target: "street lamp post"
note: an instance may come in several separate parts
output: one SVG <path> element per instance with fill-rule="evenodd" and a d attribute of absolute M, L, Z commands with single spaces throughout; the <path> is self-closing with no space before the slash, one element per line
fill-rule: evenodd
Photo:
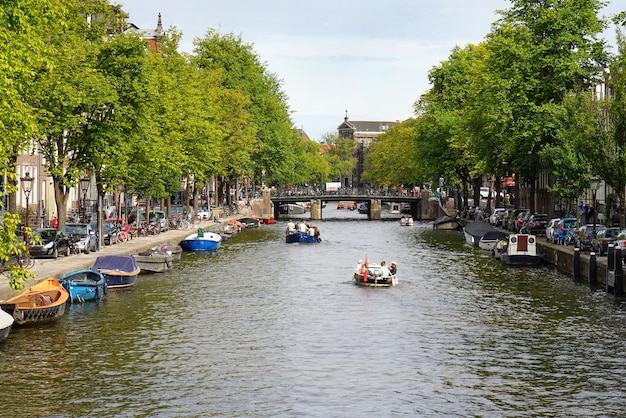
<path fill-rule="evenodd" d="M 592 176 L 590 180 L 590 187 L 592 191 L 592 208 L 594 216 L 593 223 L 593 233 L 595 236 L 596 230 L 597 217 L 596 202 L 596 195 L 598 188 L 599 190 L 600 183 L 600 179 L 596 176 Z"/>
<path fill-rule="evenodd" d="M 84 177 L 80 179 L 80 187 L 83 192 L 83 197 L 82 214 L 82 218 L 81 222 L 84 223 L 86 222 L 86 196 L 89 188 L 90 182 L 90 178 L 88 177 Z"/>
<path fill-rule="evenodd" d="M 25 176 L 20 178 L 21 187 L 23 192 L 25 196 L 26 205 L 25 216 L 25 228 L 29 228 L 29 198 L 32 190 L 32 186 L 34 181 L 34 177 L 29 176 L 31 175 L 27 171 Z M 27 246 L 29 243 L 29 238 L 28 234 L 25 234 L 25 242 Z"/>

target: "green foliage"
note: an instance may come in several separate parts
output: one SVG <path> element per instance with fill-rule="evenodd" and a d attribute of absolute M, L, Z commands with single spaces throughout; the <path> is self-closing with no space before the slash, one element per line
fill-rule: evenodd
<path fill-rule="evenodd" d="M 357 163 L 356 153 L 357 149 L 357 144 L 353 139 L 345 138 L 339 136 L 333 133 L 325 133 L 322 137 L 322 144 L 324 148 L 323 155 L 329 169 L 327 181 L 339 181 L 342 176 L 351 174 L 355 168 Z"/>
<path fill-rule="evenodd" d="M 20 256 L 28 256 L 28 249 L 23 240 L 16 234 L 21 225 L 21 216 L 17 214 L 12 214 L 7 212 L 4 216 L 2 224 L 0 226 L 0 262 L 5 273 L 9 274 L 9 285 L 13 290 L 18 291 L 23 288 L 28 279 L 35 276 L 28 270 L 10 261 Z M 32 232 L 29 227 L 24 233 L 32 236 Z"/>

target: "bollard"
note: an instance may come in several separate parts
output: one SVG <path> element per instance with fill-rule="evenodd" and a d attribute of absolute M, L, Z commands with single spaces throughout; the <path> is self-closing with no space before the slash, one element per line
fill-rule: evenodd
<path fill-rule="evenodd" d="M 615 250 L 613 244 L 609 244 L 607 252 L 607 258 L 606 281 L 606 293 L 613 293 L 615 286 L 615 270 L 614 272 L 615 264 Z"/>
<path fill-rule="evenodd" d="M 595 252 L 591 252 L 590 254 L 589 269 L 589 284 L 590 286 L 594 286 L 597 282 L 597 261 L 596 257 Z"/>
<path fill-rule="evenodd" d="M 573 272 L 573 276 L 575 281 L 579 281 L 581 278 L 581 268 L 580 249 L 578 248 L 574 248 Z"/>
<path fill-rule="evenodd" d="M 615 261 L 614 259 L 615 264 L 614 268 L 615 274 L 615 286 L 614 293 L 619 296 L 623 295 L 623 278 L 622 255 L 622 251 L 619 247 L 615 247 L 614 251 L 615 253 Z"/>

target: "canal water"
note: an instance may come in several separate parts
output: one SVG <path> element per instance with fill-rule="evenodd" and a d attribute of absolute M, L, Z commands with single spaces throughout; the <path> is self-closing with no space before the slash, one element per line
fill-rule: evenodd
<path fill-rule="evenodd" d="M 460 232 L 434 231 L 431 223 L 417 223 L 412 227 L 402 227 L 397 220 L 367 221 L 364 216 L 327 207 L 318 225 L 324 242 L 312 245 L 284 244 L 284 222 L 247 231 L 227 241 L 216 254 L 185 255 L 171 272 L 141 276 L 133 290 L 113 292 L 102 302 L 71 306 L 61 319 L 45 326 L 15 327 L 6 341 L 0 344 L 0 416 L 9 417 L 209 417 L 552 416 L 623 416 L 626 409 L 625 310 L 619 300 L 579 284 L 549 268 L 507 268 L 491 259 L 489 255 L 465 245 Z M 358 258 L 399 263 L 399 285 L 393 288 L 375 289 L 356 287 L 351 280 Z"/>

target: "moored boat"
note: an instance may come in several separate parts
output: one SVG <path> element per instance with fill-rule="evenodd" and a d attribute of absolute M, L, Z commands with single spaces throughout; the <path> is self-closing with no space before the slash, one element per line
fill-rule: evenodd
<path fill-rule="evenodd" d="M 0 302 L 0 307 L 12 316 L 16 324 L 20 325 L 37 322 L 42 322 L 54 319 L 62 316 L 65 312 L 66 304 L 69 298 L 69 294 L 63 286 L 54 278 L 48 278 L 31 287 L 22 293 L 6 301 Z"/>
<path fill-rule="evenodd" d="M 456 218 L 453 218 L 447 215 L 436 218 L 433 224 L 433 229 L 444 230 L 458 230 L 462 229 L 462 226 Z"/>
<path fill-rule="evenodd" d="M 205 231 L 200 227 L 197 232 L 198 233 L 191 234 L 184 238 L 179 244 L 184 252 L 207 251 L 216 251 L 220 246 L 222 240 L 222 236 L 216 233 Z"/>
<path fill-rule="evenodd" d="M 247 228 L 259 227 L 260 223 L 259 219 L 251 217 L 242 217 L 244 218 L 239 218 L 238 221 L 240 222 Z"/>
<path fill-rule="evenodd" d="M 485 233 L 480 239 L 478 245 L 482 249 L 488 251 L 492 251 L 497 242 L 501 240 L 506 240 L 508 237 L 508 235 L 500 231 L 495 230 L 491 231 Z"/>
<path fill-rule="evenodd" d="M 373 264 L 367 263 L 366 268 L 362 268 L 354 271 L 353 278 L 356 285 L 367 287 L 390 287 L 398 284 L 397 274 L 390 274 L 384 277 L 382 275 L 382 266 L 379 264 Z"/>
<path fill-rule="evenodd" d="M 99 256 L 95 262 L 91 269 L 100 272 L 104 277 L 107 283 L 108 289 L 118 289 L 130 287 L 134 285 L 140 272 L 140 268 L 138 267 L 134 258 L 132 255 L 110 255 L 106 256 Z"/>
<path fill-rule="evenodd" d="M 160 250 L 166 252 L 172 256 L 172 261 L 175 262 L 180 261 L 182 253 L 182 249 L 180 245 L 174 244 L 167 242 L 169 243 L 164 243 L 159 246 Z"/>
<path fill-rule="evenodd" d="M 288 203 L 279 206 L 279 213 L 282 214 L 291 214 L 289 215 L 304 214 L 305 212 L 305 208 L 304 206 L 299 204 Z"/>
<path fill-rule="evenodd" d="M 464 234 L 467 244 L 474 246 L 478 246 L 480 240 L 486 233 L 491 231 L 495 231 L 495 228 L 486 222 L 469 222 L 463 229 Z"/>
<path fill-rule="evenodd" d="M 163 272 L 169 270 L 173 264 L 173 256 L 167 252 L 155 247 L 140 253 L 133 256 L 137 265 L 141 270 L 141 272 Z"/>
<path fill-rule="evenodd" d="M 59 283 L 68 291 L 70 303 L 81 303 L 87 301 L 102 299 L 108 293 L 108 288 L 105 277 L 99 272 L 89 269 L 83 269 L 66 274 L 58 279 Z"/>
<path fill-rule="evenodd" d="M 511 234 L 508 238 L 507 244 L 500 252 L 500 257 L 501 261 L 508 265 L 526 266 L 542 264 L 543 259 L 538 250 L 536 237 L 534 235 L 526 234 Z"/>
<path fill-rule="evenodd" d="M 4 340 L 9 334 L 11 330 L 14 320 L 12 316 L 0 308 L 0 341 Z"/>

